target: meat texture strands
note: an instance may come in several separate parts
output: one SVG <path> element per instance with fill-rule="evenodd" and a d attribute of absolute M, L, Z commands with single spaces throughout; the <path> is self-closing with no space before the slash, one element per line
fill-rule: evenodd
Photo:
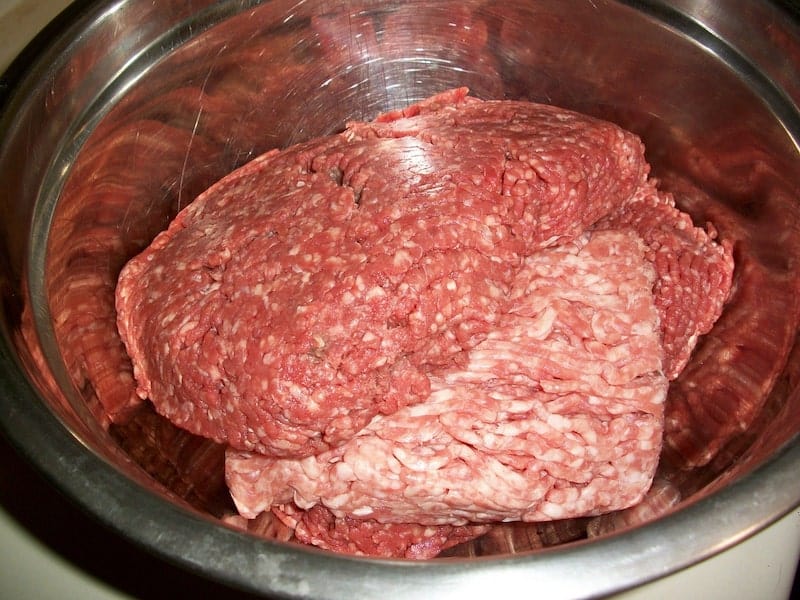
<path fill-rule="evenodd" d="M 614 125 L 553 107 L 521 102 L 480 102 L 459 88 L 368 123 L 351 123 L 343 133 L 265 154 L 214 185 L 191 204 L 121 274 L 117 291 L 118 325 L 134 367 L 139 392 L 175 424 L 230 446 L 226 475 L 239 511 L 249 518 L 270 510 L 304 542 L 366 554 L 428 556 L 485 530 L 479 523 L 508 520 L 537 520 L 596 514 L 636 504 L 649 488 L 659 456 L 667 381 L 681 371 L 698 336 L 711 329 L 729 292 L 733 265 L 729 248 L 713 241 L 714 231 L 698 229 L 650 179 L 641 141 Z"/>

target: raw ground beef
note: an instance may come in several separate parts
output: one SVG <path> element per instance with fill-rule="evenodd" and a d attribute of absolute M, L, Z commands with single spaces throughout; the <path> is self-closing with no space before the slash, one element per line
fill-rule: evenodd
<path fill-rule="evenodd" d="M 316 454 L 347 441 L 377 414 L 387 414 L 429 396 L 428 370 L 459 360 L 491 329 L 504 308 L 509 285 L 524 256 L 562 239 L 570 240 L 632 195 L 648 173 L 640 140 L 612 125 L 548 106 L 508 102 L 478 102 L 461 90 L 431 99 L 405 113 L 384 116 L 379 123 L 351 125 L 343 134 L 316 140 L 262 156 L 216 184 L 185 209 L 147 250 L 128 263 L 118 279 L 118 327 L 132 359 L 139 392 L 177 425 L 237 448 L 288 457 Z"/>
<path fill-rule="evenodd" d="M 730 291 L 733 264 L 729 247 L 714 242 L 714 231 L 697 228 L 654 186 L 639 138 L 609 123 L 550 106 L 510 101 L 480 102 L 460 88 L 366 123 L 350 123 L 344 132 L 265 154 L 219 182 L 188 205 L 150 247 L 123 268 L 117 289 L 118 327 L 132 361 L 139 393 L 175 424 L 229 446 L 226 476 L 241 513 L 249 518 L 271 512 L 301 540 L 331 549 L 367 554 L 425 557 L 486 530 L 480 523 L 504 520 L 539 520 L 598 514 L 635 505 L 649 488 L 660 453 L 666 385 L 680 372 L 698 338 L 714 324 Z"/>
<path fill-rule="evenodd" d="M 302 459 L 276 459 L 250 452 L 230 451 L 227 460 L 228 483 L 241 515 L 252 518 L 273 506 L 293 502 L 304 509 L 322 503 L 337 517 L 352 515 L 387 522 L 406 522 L 433 525 L 512 520 L 536 521 L 592 515 L 634 505 L 648 489 L 659 455 L 667 380 L 660 372 L 662 352 L 652 291 L 654 272 L 644 257 L 644 246 L 634 233 L 601 231 L 529 256 L 511 286 L 509 308 L 486 338 L 470 351 L 466 364 L 431 373 L 431 394 L 425 401 L 376 418 L 348 442 L 331 451 Z"/>

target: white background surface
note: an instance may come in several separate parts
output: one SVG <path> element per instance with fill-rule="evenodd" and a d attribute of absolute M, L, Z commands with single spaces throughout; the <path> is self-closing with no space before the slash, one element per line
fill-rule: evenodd
<path fill-rule="evenodd" d="M 4 70 L 8 64 L 24 46 L 35 33 L 42 29 L 53 17 L 70 4 L 70 0 L 0 0 L 0 70 Z"/>
<path fill-rule="evenodd" d="M 0 599 L 44 599 L 119 600 L 132 597 L 163 597 L 172 595 L 188 597 L 242 598 L 247 597 L 201 580 L 162 562 L 119 539 L 82 513 L 41 479 L 4 441 L 0 439 Z M 748 541 L 706 562 L 637 590 L 621 595 L 619 600 L 695 599 L 782 600 L 788 598 L 800 549 L 800 511 L 796 510 L 781 521 Z M 69 0 L 0 0 L 0 72 L 4 69 L 28 41 L 68 4 Z"/>

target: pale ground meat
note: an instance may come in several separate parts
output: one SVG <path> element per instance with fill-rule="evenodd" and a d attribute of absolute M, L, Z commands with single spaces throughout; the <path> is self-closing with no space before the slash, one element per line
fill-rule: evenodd
<path fill-rule="evenodd" d="M 132 361 L 139 394 L 179 427 L 229 445 L 226 476 L 239 510 L 248 518 L 275 518 L 301 541 L 340 551 L 387 556 L 427 557 L 485 531 L 484 523 L 503 520 L 541 520 L 600 514 L 637 504 L 650 486 L 661 449 L 663 404 L 668 384 L 682 370 L 696 342 L 715 322 L 730 291 L 733 264 L 729 247 L 714 240 L 714 230 L 698 229 L 651 180 L 639 138 L 609 123 L 553 107 L 523 102 L 474 100 L 463 89 L 447 92 L 369 123 L 351 123 L 343 133 L 266 154 L 221 180 L 183 210 L 151 246 L 122 269 L 117 290 L 118 327 Z"/>

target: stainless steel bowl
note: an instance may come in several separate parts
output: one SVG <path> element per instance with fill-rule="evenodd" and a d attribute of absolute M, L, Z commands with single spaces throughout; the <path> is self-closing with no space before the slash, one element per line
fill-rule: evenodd
<path fill-rule="evenodd" d="M 481 597 L 530 589 L 551 598 L 601 596 L 662 578 L 743 542 L 800 506 L 800 354 L 796 339 L 800 317 L 800 109 L 800 31 L 791 8 L 765 2 L 558 0 L 296 1 L 153 2 L 121 0 L 75 4 L 5 73 L 0 126 L 2 340 L 0 344 L 2 427 L 13 443 L 70 496 L 129 540 L 207 577 L 249 591 L 295 597 Z M 445 89 L 467 84 L 478 97 L 541 100 L 616 121 L 644 138 L 655 173 L 698 222 L 709 220 L 736 246 L 737 282 L 734 296 L 716 329 L 703 339 L 689 368 L 672 388 L 661 473 L 681 496 L 677 505 L 634 525 L 592 531 L 576 523 L 551 525 L 552 544 L 541 529 L 517 527 L 427 562 L 386 561 L 339 556 L 241 531 L 220 521 L 226 509 L 218 451 L 173 429 L 149 411 L 124 409 L 132 393 L 130 371 L 113 324 L 113 283 L 124 261 L 146 245 L 176 211 L 212 181 L 265 150 L 340 129 L 347 119 L 365 119 Z"/>

